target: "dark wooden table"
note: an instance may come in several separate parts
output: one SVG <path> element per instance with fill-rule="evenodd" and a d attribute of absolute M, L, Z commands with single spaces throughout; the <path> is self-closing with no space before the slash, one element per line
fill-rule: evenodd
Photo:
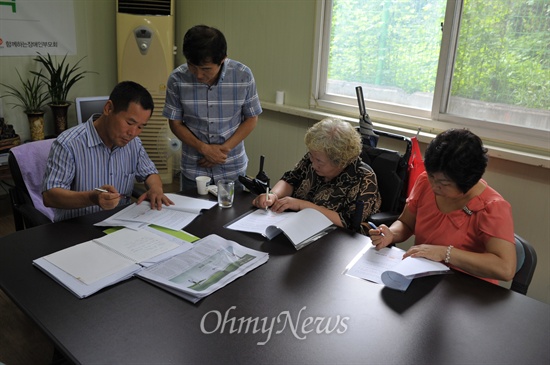
<path fill-rule="evenodd" d="M 297 252 L 282 234 L 270 242 L 256 234 L 228 230 L 222 227 L 251 208 L 251 194 L 239 193 L 232 209 L 223 209 L 216 206 L 196 219 L 185 230 L 199 236 L 215 233 L 244 245 L 270 254 L 269 262 L 197 303 L 193 304 L 136 278 L 105 289 L 86 299 L 79 299 L 30 264 L 33 259 L 102 235 L 101 228 L 91 225 L 113 213 L 104 212 L 14 233 L 0 239 L 0 286 L 14 302 L 38 324 L 68 358 L 82 364 L 188 364 L 209 363 L 238 364 L 337 364 L 550 364 L 550 305 L 460 273 L 416 279 L 405 293 L 393 291 L 382 286 L 344 275 L 345 267 L 369 240 L 365 237 L 339 229 Z"/>

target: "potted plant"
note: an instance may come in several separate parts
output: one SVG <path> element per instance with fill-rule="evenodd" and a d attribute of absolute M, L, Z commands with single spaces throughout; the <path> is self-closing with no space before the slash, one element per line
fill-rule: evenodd
<path fill-rule="evenodd" d="M 57 135 L 67 128 L 67 112 L 71 102 L 67 100 L 68 93 L 74 84 L 83 78 L 86 73 L 90 73 L 90 71 L 81 71 L 79 64 L 85 57 L 81 58 L 77 63 L 72 66 L 66 61 L 67 55 L 64 56 L 61 62 L 58 62 L 48 54 L 45 56 L 38 52 L 38 56 L 34 60 L 41 63 L 46 72 L 42 72 L 30 71 L 34 74 L 41 78 L 41 79 L 47 87 L 51 102 L 48 104 L 52 110 L 54 116 L 56 133 Z"/>
<path fill-rule="evenodd" d="M 34 141 L 44 139 L 44 112 L 43 108 L 48 99 L 48 94 L 47 90 L 43 90 L 44 83 L 42 81 L 36 74 L 32 79 L 23 80 L 18 70 L 16 70 L 21 84 L 21 90 L 13 86 L 2 83 L 0 84 L 7 88 L 7 93 L 1 97 L 10 96 L 14 98 L 19 102 L 15 103 L 9 103 L 16 107 L 21 107 L 27 115 L 30 126 L 31 139 Z"/>

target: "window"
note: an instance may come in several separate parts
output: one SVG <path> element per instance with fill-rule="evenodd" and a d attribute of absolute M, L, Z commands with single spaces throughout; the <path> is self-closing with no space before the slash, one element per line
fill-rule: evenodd
<path fill-rule="evenodd" d="M 373 119 L 391 121 L 396 124 L 426 131 L 446 129 L 452 127 L 468 127 L 486 139 L 523 145 L 548 151 L 550 140 L 550 33 L 550 4 L 545 0 L 324 0 L 322 12 L 318 77 L 314 82 L 314 101 L 317 107 L 357 112 L 356 86 L 362 87 L 367 107 Z"/>

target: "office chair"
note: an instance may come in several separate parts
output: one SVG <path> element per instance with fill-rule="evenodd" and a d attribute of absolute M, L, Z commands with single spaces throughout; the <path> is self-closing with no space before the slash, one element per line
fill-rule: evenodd
<path fill-rule="evenodd" d="M 512 281 L 510 289 L 526 296 L 526 294 L 534 273 L 537 263 L 537 255 L 535 249 L 524 239 L 515 233 L 515 237 L 517 260 L 517 264 L 516 273 Z"/>
<path fill-rule="evenodd" d="M 26 143 L 15 147 L 10 150 L 8 157 L 8 164 L 15 186 L 9 189 L 10 200 L 11 200 L 15 226 L 17 231 L 52 222 L 54 217 L 54 212 L 52 208 L 45 207 L 42 200 L 41 187 L 44 176 L 47 160 L 54 138 Z"/>
<path fill-rule="evenodd" d="M 363 142 L 363 149 L 361 155 L 362 161 L 370 165 L 376 174 L 378 185 L 382 200 L 381 205 L 380 212 L 370 216 L 368 220 L 377 225 L 383 224 L 390 226 L 401 214 L 406 202 L 406 196 L 408 172 L 408 163 L 412 148 L 412 142 L 410 138 L 401 135 L 375 130 L 373 131 L 380 137 L 379 141 L 383 141 L 384 138 L 388 138 L 394 142 L 404 145 L 404 152 L 378 147 L 372 147 L 370 144 Z"/>

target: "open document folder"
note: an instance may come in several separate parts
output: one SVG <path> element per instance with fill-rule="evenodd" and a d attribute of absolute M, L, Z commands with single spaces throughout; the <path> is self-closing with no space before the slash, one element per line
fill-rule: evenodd
<path fill-rule="evenodd" d="M 224 227 L 229 229 L 240 231 L 258 233 L 271 240 L 281 233 L 284 233 L 294 246 L 298 250 L 302 248 L 336 228 L 330 220 L 323 213 L 311 208 L 307 208 L 297 212 L 289 212 L 275 213 L 270 210 L 258 209 L 245 214 Z"/>
<path fill-rule="evenodd" d="M 166 259 L 172 256 L 189 250 L 193 247 L 192 243 L 179 239 L 170 238 L 163 234 L 147 227 L 148 229 L 136 230 L 125 228 L 99 238 L 81 243 L 42 257 L 33 261 L 33 265 L 39 268 L 78 297 L 85 298 L 105 287 L 112 285 L 129 278 L 145 267 Z"/>
<path fill-rule="evenodd" d="M 175 205 L 165 206 L 163 205 L 161 210 L 152 209 L 149 202 L 145 201 L 138 205 L 135 203 L 130 205 L 119 212 L 104 220 L 95 224 L 97 226 L 108 226 L 106 227 L 120 226 L 137 229 L 150 224 L 154 224 L 163 227 L 176 230 L 182 229 L 190 223 L 204 210 L 210 209 L 217 204 L 217 202 L 208 200 L 188 197 L 182 195 L 166 193 L 165 195 L 173 201 Z"/>
<path fill-rule="evenodd" d="M 450 268 L 441 263 L 422 258 L 407 257 L 403 260 L 403 255 L 405 251 L 396 247 L 388 247 L 376 250 L 374 246 L 368 244 L 350 263 L 344 272 L 348 275 L 381 284 L 393 289 L 404 291 L 407 289 L 414 278 L 432 275 L 450 273 Z"/>
<path fill-rule="evenodd" d="M 34 260 L 33 264 L 44 272 L 79 298 L 85 298 L 106 287 L 136 276 L 161 287 L 192 302 L 196 302 L 264 263 L 268 261 L 268 254 L 250 249 L 215 235 L 210 235 L 193 243 L 178 240 L 168 239 L 151 231 L 123 229 L 97 239 L 85 242 Z"/>

